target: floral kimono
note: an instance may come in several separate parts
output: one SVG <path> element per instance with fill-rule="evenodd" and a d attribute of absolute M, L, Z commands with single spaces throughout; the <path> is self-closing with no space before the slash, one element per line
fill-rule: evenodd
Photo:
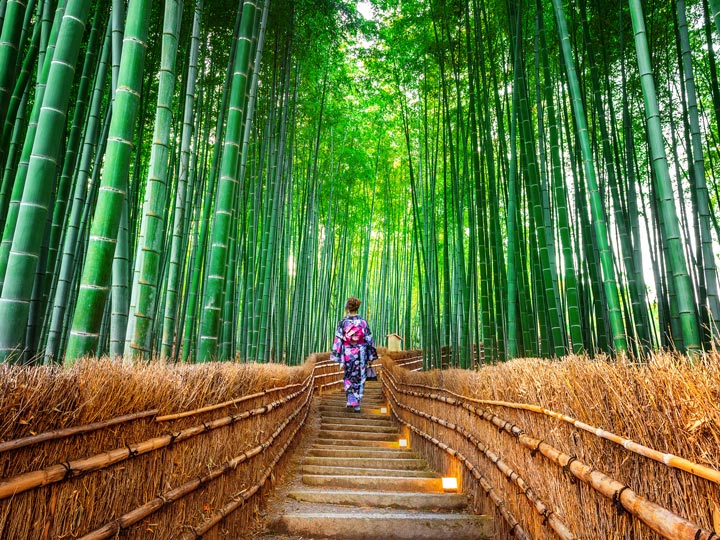
<path fill-rule="evenodd" d="M 345 318 L 338 323 L 331 354 L 331 359 L 340 363 L 344 370 L 344 387 L 347 397 L 347 406 L 358 410 L 363 395 L 367 364 L 377 358 L 377 354 L 373 337 L 367 322 L 358 315 L 353 315 Z"/>

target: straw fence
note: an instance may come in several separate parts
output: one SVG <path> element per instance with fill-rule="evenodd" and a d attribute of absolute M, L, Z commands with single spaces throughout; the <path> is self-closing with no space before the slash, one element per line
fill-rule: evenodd
<path fill-rule="evenodd" d="M 270 485 L 286 464 L 288 453 L 306 419 L 316 383 L 314 378 L 315 356 L 296 369 L 279 365 L 219 363 L 189 366 L 157 363 L 125 366 L 105 360 L 81 362 L 71 369 L 0 365 L 0 539 L 104 538 L 200 538 L 238 537 L 254 523 L 265 485 Z"/>
<path fill-rule="evenodd" d="M 561 362 L 522 360 L 474 371 L 453 370 L 421 372 L 424 358 L 419 351 L 381 352 L 381 375 L 391 408 L 416 448 L 436 469 L 458 477 L 476 512 L 495 515 L 499 538 L 609 538 L 710 540 L 720 528 L 720 357 L 713 355 L 690 366 L 681 358 L 665 354 L 642 366 L 571 357 Z M 316 354 L 300 367 L 227 363 L 196 366 L 154 364 L 125 366 L 107 361 L 84 361 L 69 369 L 0 365 L 0 538 L 19 539 L 87 538 L 240 538 L 256 523 L 256 512 L 275 476 L 281 474 L 316 392 L 337 391 L 342 373 L 326 354 Z"/>
<path fill-rule="evenodd" d="M 438 470 L 460 478 L 461 489 L 470 494 L 475 512 L 495 515 L 499 538 L 566 539 L 650 539 L 665 538 L 695 540 L 717 538 L 720 531 L 720 355 L 714 354 L 690 366 L 681 356 L 659 355 L 643 366 L 571 356 L 561 362 L 526 359 L 472 371 L 453 370 L 413 373 L 398 366 L 389 356 L 383 357 L 383 383 L 392 410 L 409 436 L 411 445 Z"/>

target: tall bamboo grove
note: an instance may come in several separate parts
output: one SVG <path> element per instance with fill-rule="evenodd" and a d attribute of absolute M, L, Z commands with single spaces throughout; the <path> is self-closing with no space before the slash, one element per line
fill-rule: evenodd
<path fill-rule="evenodd" d="M 71 364 L 85 355 L 108 355 L 115 359 L 196 362 L 223 360 L 298 363 L 310 352 L 328 349 L 347 295 L 362 297 L 362 311 L 381 345 L 388 333 L 400 333 L 406 346 L 424 348 L 427 367 L 466 367 L 521 356 L 557 357 L 570 353 L 642 356 L 654 348 L 674 348 L 695 355 L 714 346 L 720 324 L 718 182 L 720 115 L 717 52 L 720 42 L 720 4 L 715 0 L 407 0 L 318 2 L 311 0 L 165 1 L 3 0 L 0 7 L 0 356 L 5 362 Z"/>

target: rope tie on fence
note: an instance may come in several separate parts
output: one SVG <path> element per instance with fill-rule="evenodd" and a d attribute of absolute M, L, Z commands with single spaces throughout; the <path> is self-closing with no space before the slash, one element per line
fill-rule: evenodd
<path fill-rule="evenodd" d="M 630 487 L 626 485 L 621 488 L 617 490 L 614 494 L 612 498 L 612 503 L 615 505 L 618 515 L 621 515 L 627 512 L 623 505 L 621 501 L 621 494 Z"/>
<path fill-rule="evenodd" d="M 198 482 L 198 487 L 205 487 L 207 484 L 208 478 L 207 480 L 207 475 L 199 475 L 196 477 Z"/>
<path fill-rule="evenodd" d="M 561 466 L 563 470 L 568 477 L 570 482 L 575 485 L 576 479 L 572 473 L 570 469 L 572 462 L 577 460 L 577 456 L 574 454 L 569 457 L 569 458 L 565 465 Z M 622 488 L 625 489 L 627 488 Z"/>
<path fill-rule="evenodd" d="M 212 431 L 210 430 L 213 428 L 204 421 L 202 421 L 201 424 L 206 432 Z"/>
<path fill-rule="evenodd" d="M 65 468 L 65 472 L 62 481 L 66 480 L 72 476 L 73 474 L 73 470 L 71 466 L 69 461 L 65 461 L 67 462 L 62 462 L 61 465 Z"/>
<path fill-rule="evenodd" d="M 167 448 L 171 450 L 174 446 L 176 439 L 179 437 L 180 433 L 181 432 L 176 432 L 178 433 L 171 433 L 170 436 L 170 441 Z"/>
<path fill-rule="evenodd" d="M 530 452 L 530 456 L 534 458 L 537 454 L 540 448 L 544 441 L 544 439 L 539 439 L 535 447 Z"/>
<path fill-rule="evenodd" d="M 138 449 L 137 448 L 133 449 L 130 445 L 131 444 L 126 443 L 125 446 L 127 448 L 128 452 L 128 458 L 132 458 L 136 457 L 139 453 Z"/>

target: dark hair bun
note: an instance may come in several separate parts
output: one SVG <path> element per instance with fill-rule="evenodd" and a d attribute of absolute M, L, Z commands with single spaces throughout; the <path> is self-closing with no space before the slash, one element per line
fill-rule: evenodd
<path fill-rule="evenodd" d="M 345 306 L 348 311 L 352 312 L 356 312 L 359 308 L 361 304 L 361 301 L 357 298 L 353 296 L 352 296 L 347 299 L 346 304 Z"/>

